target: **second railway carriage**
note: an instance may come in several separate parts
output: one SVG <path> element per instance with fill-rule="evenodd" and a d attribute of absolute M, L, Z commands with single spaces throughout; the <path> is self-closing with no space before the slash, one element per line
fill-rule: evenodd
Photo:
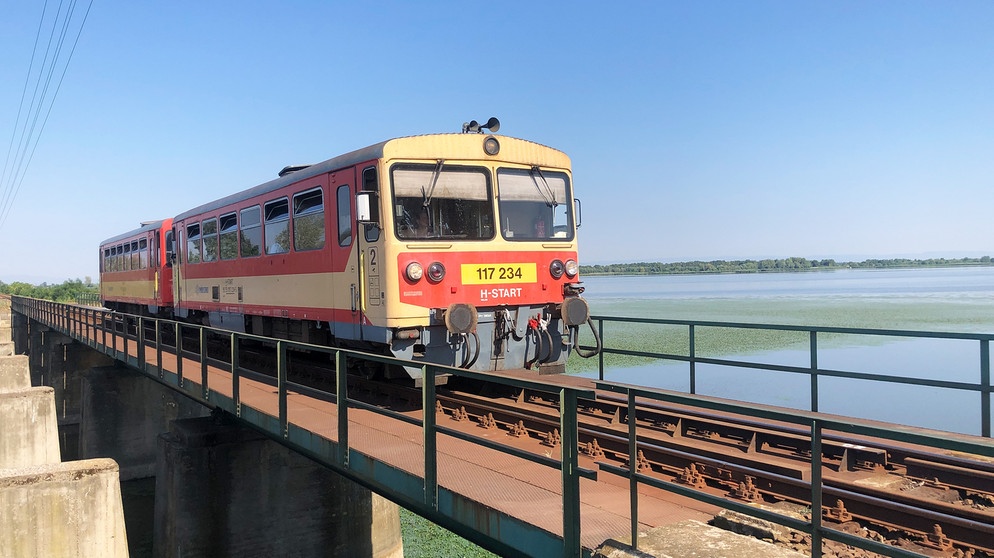
<path fill-rule="evenodd" d="M 560 373 L 576 338 L 576 328 L 588 321 L 588 306 L 580 296 L 576 237 L 577 215 L 568 156 L 559 151 L 526 140 L 480 133 L 426 135 L 392 139 L 314 165 L 285 168 L 277 179 L 177 215 L 173 222 L 177 250 L 173 267 L 176 316 L 228 329 L 321 344 L 375 351 L 409 359 L 483 370 L 530 368 Z M 410 367 L 406 373 L 418 378 L 419 369 Z"/>
<path fill-rule="evenodd" d="M 172 218 L 146 223 L 139 228 L 103 241 L 100 246 L 100 277 L 101 301 L 108 308 L 128 313 L 170 317 L 173 305 L 172 272 L 167 254 L 171 252 Z"/>

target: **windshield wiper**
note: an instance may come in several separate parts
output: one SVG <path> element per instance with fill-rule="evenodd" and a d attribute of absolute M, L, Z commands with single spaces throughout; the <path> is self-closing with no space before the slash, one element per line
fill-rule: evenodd
<path fill-rule="evenodd" d="M 423 198 L 423 211 L 427 214 L 429 231 L 433 226 L 432 214 L 430 210 L 430 204 L 444 164 L 444 159 L 437 159 L 435 168 L 432 172 L 430 187 L 426 190 L 425 186 L 421 186 L 421 190 Z"/>
<path fill-rule="evenodd" d="M 554 192 L 549 185 L 547 180 L 539 167 L 535 165 L 531 170 L 532 177 L 534 181 L 534 173 L 537 172 L 545 187 L 545 192 L 538 184 L 538 180 L 535 181 L 536 187 L 545 199 L 548 206 L 554 208 L 558 205 Z"/>
<path fill-rule="evenodd" d="M 421 187 L 423 198 L 423 205 L 426 209 L 429 207 L 433 194 L 435 188 L 439 179 L 444 162 L 444 159 L 437 159 L 435 168 L 432 172 L 430 188 L 426 190 L 424 186 Z"/>

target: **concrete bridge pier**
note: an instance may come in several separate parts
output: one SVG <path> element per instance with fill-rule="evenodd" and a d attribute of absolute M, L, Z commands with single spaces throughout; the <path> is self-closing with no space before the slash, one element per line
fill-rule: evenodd
<path fill-rule="evenodd" d="M 403 558 L 398 507 L 355 483 L 248 428 L 217 418 L 177 420 L 171 432 L 160 436 L 156 478 L 154 550 L 157 557 L 244 556 L 349 556 L 379 558 Z"/>
<path fill-rule="evenodd" d="M 16 353 L 12 329 L 12 316 L 9 310 L 0 311 L 0 357 L 12 356 Z"/>
<path fill-rule="evenodd" d="M 54 391 L 59 435 L 58 439 L 62 452 L 62 461 L 68 461 L 79 459 L 77 448 L 79 418 L 79 389 L 78 376 L 73 373 L 73 368 L 67 365 L 66 353 L 73 343 L 72 339 L 45 327 L 36 327 L 31 330 L 30 345 L 28 350 L 32 385 L 40 387 L 44 386 L 51 387 Z"/>
<path fill-rule="evenodd" d="M 86 368 L 79 371 L 81 390 L 81 421 L 79 431 L 79 453 L 82 458 L 111 457 L 119 464 L 121 480 L 125 481 L 156 476 L 157 436 L 168 431 L 173 420 L 208 416 L 211 412 L 208 408 L 181 394 L 144 376 L 136 371 L 112 361 L 111 365 Z M 81 346 L 72 354 L 81 355 L 89 348 Z"/>
<path fill-rule="evenodd" d="M 99 459 L 61 463 L 56 412 L 55 389 L 50 386 L 31 387 L 29 361 L 26 355 L 12 356 L 0 355 L 0 555 L 12 558 L 44 556 L 62 556 L 72 558 L 93 556 L 126 557 L 128 553 L 117 466 L 111 459 Z M 10 339 L 9 301 L 0 298 L 0 340 Z M 0 343 L 0 351 L 7 353 L 4 343 Z M 16 323 L 22 328 L 26 322 Z"/>

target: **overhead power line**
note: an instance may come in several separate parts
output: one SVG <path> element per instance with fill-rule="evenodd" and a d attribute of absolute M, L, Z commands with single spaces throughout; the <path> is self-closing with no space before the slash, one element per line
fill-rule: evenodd
<path fill-rule="evenodd" d="M 25 177 L 67 71 L 92 5 L 90 1 L 81 17 L 77 17 L 77 0 L 61 0 L 53 15 L 49 15 L 49 2 L 45 0 L 29 65 L 0 180 L 0 231 L 6 222 Z M 44 30 L 50 28 L 43 56 L 39 56 Z M 70 48 L 65 52 L 66 41 L 74 29 L 75 35 Z M 29 99 L 28 91 L 32 81 L 34 85 Z M 57 81 L 53 84 L 53 79 L 57 75 Z"/>

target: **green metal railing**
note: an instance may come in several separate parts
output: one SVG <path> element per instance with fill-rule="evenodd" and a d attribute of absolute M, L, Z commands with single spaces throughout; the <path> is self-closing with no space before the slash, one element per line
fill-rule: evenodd
<path fill-rule="evenodd" d="M 786 412 L 769 407 L 731 402 L 702 396 L 686 395 L 608 382 L 598 381 L 596 388 L 627 395 L 630 418 L 635 416 L 635 398 L 647 399 L 804 426 L 810 429 L 811 442 L 810 481 L 806 484 L 810 490 L 811 510 L 821 510 L 825 488 L 822 482 L 822 431 L 828 430 L 943 449 L 991 458 L 994 454 L 994 444 L 989 439 L 980 441 L 973 437 L 884 427 L 856 419 L 836 420 L 811 412 Z M 629 479 L 631 483 L 631 528 L 633 547 L 637 549 L 638 533 L 638 485 L 643 484 L 791 528 L 812 536 L 812 557 L 821 556 L 822 539 L 835 541 L 884 555 L 901 558 L 918 557 L 923 555 L 824 526 L 820 513 L 811 513 L 811 521 L 805 521 L 718 496 L 714 496 L 675 482 L 667 482 L 639 473 L 631 466 L 625 468 L 599 462 L 601 471 Z M 637 421 L 629 420 L 629 464 L 635 464 L 637 457 Z"/>
<path fill-rule="evenodd" d="M 578 467 L 577 400 L 594 398 L 594 391 L 545 384 L 345 350 L 212 329 L 207 327 L 14 296 L 13 310 L 71 337 L 210 407 L 223 409 L 279 441 L 467 538 L 505 556 L 584 556 L 580 535 L 580 477 L 596 478 L 596 471 Z M 439 500 L 437 436 L 450 436 L 559 470 L 562 483 L 563 531 L 561 538 L 505 517 L 497 533 L 479 533 L 473 519 L 456 516 L 460 507 L 451 505 L 453 494 L 443 510 Z M 440 374 L 451 374 L 559 397 L 562 459 L 555 459 L 517 449 L 435 424 L 435 377 Z M 363 409 L 423 428 L 424 473 L 414 494 L 411 481 L 381 464 L 373 464 L 349 445 L 349 409 Z M 420 366 L 423 374 L 422 391 L 423 410 L 421 420 L 348 397 L 347 371 L 352 360 L 399 366 Z M 289 422 L 287 399 L 290 391 L 337 403 L 338 442 L 320 439 Z M 288 351 L 296 349 L 327 353 L 335 364 L 335 393 L 325 392 L 288 380 Z M 240 346 L 246 339 L 273 346 L 277 362 L 275 379 L 240 367 Z M 278 397 L 278 417 L 269 416 L 247 405 L 241 398 L 241 384 L 245 378 L 275 386 Z M 228 338 L 231 355 L 223 363 L 207 356 L 207 337 Z M 230 397 L 217 391 L 218 386 L 210 384 L 209 366 L 222 367 L 231 374 Z M 183 333 L 193 331 L 200 337 L 198 354 L 183 348 Z M 198 384 L 189 381 L 189 372 L 183 367 L 183 358 L 199 359 Z M 163 367 L 163 353 L 179 355 L 175 372 Z M 175 338 L 175 349 L 162 344 L 161 334 L 168 329 Z M 148 362 L 146 351 L 155 350 L 155 365 Z M 145 338 L 148 330 L 155 331 L 154 339 Z"/>
<path fill-rule="evenodd" d="M 71 336 L 208 405 L 219 407 L 267 432 L 275 439 L 382 493 L 467 538 L 501 554 L 578 556 L 590 553 L 580 546 L 580 477 L 595 478 L 598 471 L 629 479 L 632 546 L 638 548 L 638 485 L 647 485 L 792 528 L 812 536 L 811 556 L 821 556 L 823 540 L 836 541 L 888 556 L 907 557 L 923 555 L 825 527 L 820 513 L 812 513 L 809 521 L 793 518 L 637 472 L 639 441 L 636 421 L 629 420 L 629 451 L 627 468 L 601 463 L 597 472 L 578 467 L 577 404 L 580 399 L 594 399 L 594 391 L 554 387 L 544 384 L 336 349 L 261 338 L 196 326 L 14 297 L 14 310 Z M 994 443 L 990 438 L 990 341 L 994 335 L 945 333 L 627 318 L 594 316 L 604 348 L 600 361 L 597 389 L 625 394 L 630 418 L 635 416 L 635 399 L 646 399 L 802 426 L 810 432 L 811 452 L 807 481 L 795 481 L 810 490 L 811 509 L 820 511 L 826 490 L 822 482 L 822 434 L 825 430 L 925 446 L 994 458 Z M 561 470 L 564 532 L 556 547 L 533 546 L 513 533 L 502 532 L 502 539 L 485 539 L 471 525 L 442 512 L 437 474 L 437 435 L 453 436 Z M 559 396 L 562 461 L 523 452 L 436 425 L 434 411 L 434 379 L 437 374 L 454 374 Z M 979 392 L 983 404 L 984 438 L 890 426 L 854 419 L 838 420 L 818 414 L 818 380 L 824 376 L 925 386 Z M 844 334 L 977 340 L 980 345 L 981 373 L 979 383 L 955 382 L 824 369 L 818 366 L 818 340 L 820 334 Z M 350 447 L 348 413 L 358 407 L 422 427 L 425 472 L 412 492 L 403 481 L 388 487 L 367 458 Z M 811 377 L 811 411 L 794 411 L 696 395 L 695 367 L 698 363 L 805 374 Z M 810 367 L 799 367 L 703 357 L 695 353 L 696 329 L 707 327 L 758 329 L 805 332 L 809 337 Z M 420 420 L 379 408 L 348 397 L 346 368 L 353 359 L 394 365 L 421 366 L 424 377 L 422 392 L 423 415 Z M 689 362 L 691 394 L 605 382 L 604 353 Z M 604 324 L 611 322 L 688 327 L 688 353 L 678 354 L 617 348 L 604 336 Z M 316 441 L 314 436 L 295 427 L 288 419 L 287 400 L 289 390 L 337 402 L 338 442 Z M 336 394 L 323 393 L 288 380 L 288 350 L 298 348 L 329 353 L 335 363 Z M 182 332 L 195 329 L 199 335 L 199 387 L 187 381 L 181 358 L 176 371 L 165 370 L 162 364 L 164 348 L 159 335 L 167 328 L 172 328 L 178 354 L 194 356 L 182 347 Z M 231 398 L 210 389 L 205 339 L 209 336 L 229 337 L 231 352 L 227 365 L 231 375 Z M 240 368 L 239 345 L 246 338 L 273 344 L 278 359 L 276 380 Z M 279 401 L 278 417 L 271 417 L 242 403 L 239 393 L 241 380 L 245 378 L 276 383 Z M 155 339 L 145 339 L 147 323 L 154 323 Z M 145 361 L 148 348 L 156 351 L 155 366 Z M 130 356 L 131 343 L 137 344 L 136 356 Z M 123 350 L 116 349 L 120 337 Z"/>
<path fill-rule="evenodd" d="M 99 307 L 102 303 L 100 293 L 83 293 L 75 296 L 75 300 L 77 305 L 86 306 L 95 306 Z"/>
<path fill-rule="evenodd" d="M 697 394 L 697 365 L 701 364 L 784 372 L 810 376 L 809 411 L 819 412 L 819 378 L 843 378 L 893 384 L 921 386 L 972 392 L 979 394 L 981 435 L 990 439 L 992 430 L 991 396 L 992 392 L 990 346 L 994 334 L 937 332 L 764 324 L 684 320 L 593 316 L 603 348 L 598 357 L 598 378 L 605 381 L 605 355 L 619 355 L 688 362 L 689 394 Z M 882 374 L 827 369 L 819 367 L 819 335 L 874 336 L 885 338 L 918 338 L 974 341 L 978 343 L 979 377 L 977 382 L 962 382 Z M 805 367 L 736 360 L 727 358 L 710 358 L 697 355 L 696 339 L 700 328 L 723 328 L 737 330 L 761 330 L 805 333 L 808 337 L 809 366 Z M 606 336 L 605 325 L 611 323 L 657 326 L 678 326 L 687 329 L 688 351 L 684 354 L 667 353 L 648 350 L 635 350 L 612 347 L 612 343 L 621 340 Z M 665 334 L 661 331 L 655 342 Z"/>
<path fill-rule="evenodd" d="M 810 428 L 811 444 L 810 479 L 811 509 L 821 509 L 824 490 L 822 483 L 822 431 L 828 430 L 908 443 L 994 458 L 994 445 L 991 441 L 991 404 L 990 343 L 994 334 L 959 333 L 827 327 L 601 316 L 593 316 L 602 349 L 598 357 L 598 389 L 625 394 L 628 399 L 628 416 L 635 416 L 635 397 L 799 425 Z M 831 420 L 817 414 L 819 407 L 819 378 L 840 378 L 968 391 L 979 393 L 982 441 L 966 436 L 900 428 L 886 428 L 856 419 Z M 979 345 L 979 382 L 973 383 L 826 369 L 818 366 L 819 338 L 821 334 L 873 336 L 892 338 L 922 338 L 976 341 Z M 703 364 L 808 375 L 810 379 L 810 411 L 786 412 L 755 404 L 729 402 L 699 395 L 696 386 L 697 364 Z M 705 493 L 677 483 L 662 481 L 637 472 L 631 465 L 627 468 L 600 463 L 600 471 L 627 478 L 631 484 L 631 531 L 633 546 L 637 550 L 638 502 L 638 484 L 644 484 L 795 529 L 812 537 L 812 556 L 820 557 L 823 538 L 889 556 L 904 558 L 923 555 L 825 527 L 820 514 L 812 513 L 810 521 L 804 521 Z M 699 328 L 719 328 L 800 332 L 807 334 L 810 366 L 802 367 L 701 356 L 697 353 L 696 340 Z M 689 394 L 632 386 L 606 381 L 605 356 L 611 354 L 652 359 L 688 362 Z M 605 323 L 686 327 L 687 353 L 681 354 L 611 347 L 618 339 L 607 337 Z M 638 450 L 636 421 L 629 421 L 629 464 L 636 463 Z M 661 332 L 648 343 L 658 342 L 665 333 Z M 594 346 L 580 346 L 590 351 Z"/>

